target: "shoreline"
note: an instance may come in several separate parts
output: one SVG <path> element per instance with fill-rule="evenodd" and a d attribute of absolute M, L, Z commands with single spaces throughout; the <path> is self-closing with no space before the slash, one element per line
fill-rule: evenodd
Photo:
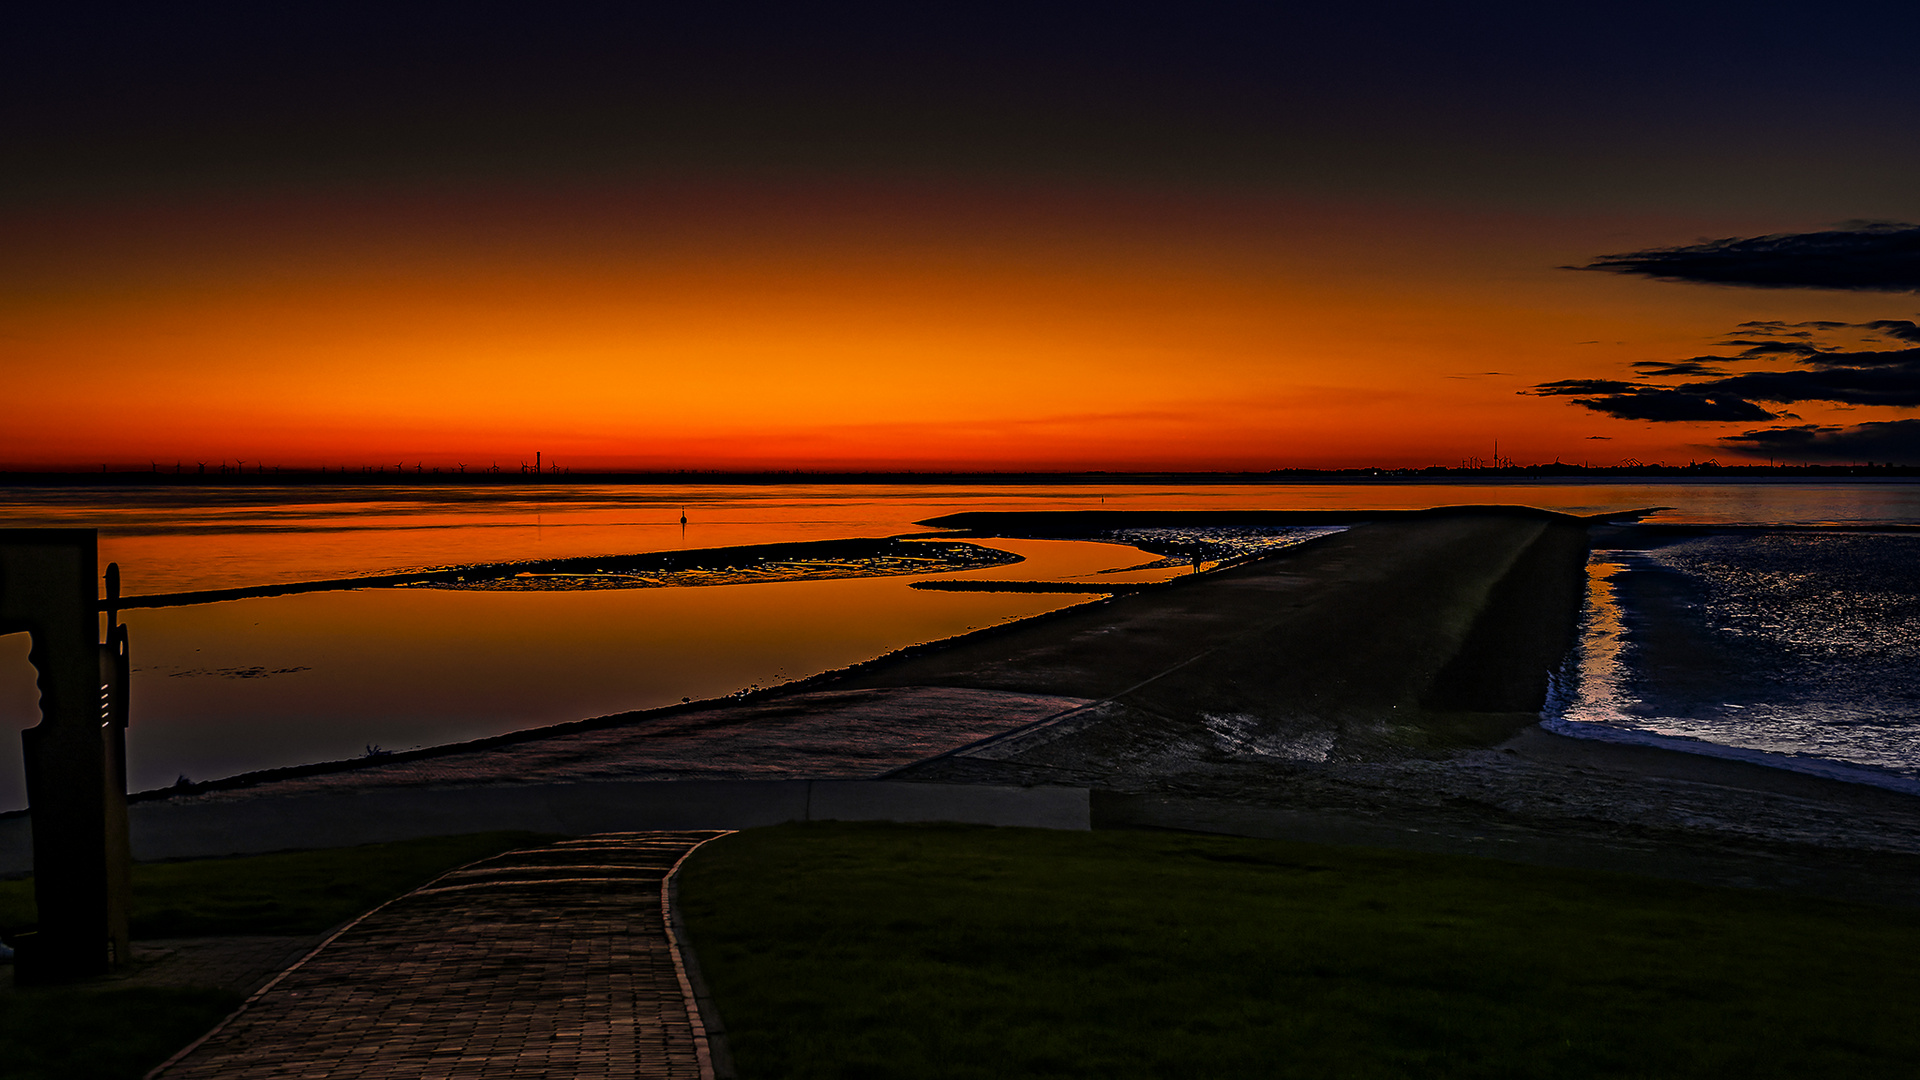
<path fill-rule="evenodd" d="M 1911 482 L 1920 479 L 1920 466 L 1866 465 L 1720 465 L 1588 467 L 1558 463 L 1494 468 L 1452 467 L 1362 467 L 1327 470 L 1298 468 L 1243 472 L 814 471 L 727 471 L 721 470 L 585 471 L 520 468 L 512 470 L 461 472 L 417 469 L 415 473 L 292 468 L 250 472 L 235 470 L 214 473 L 151 469 L 53 471 L 20 469 L 0 470 L 0 487 L 330 487 L 337 488 L 506 487 L 592 485 L 904 485 L 992 484 L 996 485 L 1139 484 L 1316 484 L 1361 485 L 1387 483 L 1461 484 L 1724 482 L 1728 483 L 1859 482 Z"/>
<path fill-rule="evenodd" d="M 509 588 L 516 578 L 558 579 L 570 588 L 616 587 L 621 588 L 678 587 L 843 577 L 872 577 L 977 569 L 1020 562 L 1020 557 L 938 534 L 921 536 L 859 537 L 676 550 L 452 565 L 411 572 L 118 597 L 116 602 L 101 601 L 98 609 L 139 610 L 362 588 L 429 588 L 462 589 Z M 696 574 L 713 575 L 713 580 L 692 580 Z"/>
<path fill-rule="evenodd" d="M 1751 765 L 1762 769 L 1879 789 L 1920 798 L 1920 781 L 1876 767 L 1827 758 L 1809 757 L 1737 747 L 1686 736 L 1670 736 L 1618 728 L 1596 721 L 1571 721 L 1549 718 L 1541 720 L 1541 731 L 1581 743 L 1660 750 L 1666 753 Z M 1591 735 L 1580 728 L 1594 729 Z"/>
<path fill-rule="evenodd" d="M 1920 800 L 1909 793 L 1686 751 L 1559 736 L 1539 726 L 1547 671 L 1560 657 L 1573 630 L 1590 522 L 1544 511 L 1488 509 L 1366 524 L 1236 566 L 911 649 L 751 695 L 599 718 L 377 759 L 311 765 L 144 794 L 143 803 L 273 800 L 298 793 L 350 799 L 386 786 L 483 796 L 492 788 L 605 780 L 611 754 L 633 779 L 713 778 L 696 766 L 645 771 L 659 731 L 676 723 L 702 737 L 767 729 L 757 715 L 830 728 L 856 698 L 875 729 L 920 723 L 941 708 L 998 728 L 881 774 L 908 783 L 1090 788 L 1107 826 L 1192 829 L 1435 849 L 1808 891 L 1887 903 L 1920 903 Z M 1004 709 L 1015 697 L 1027 701 L 1024 718 Z M 929 713 L 927 693 L 947 703 Z"/>

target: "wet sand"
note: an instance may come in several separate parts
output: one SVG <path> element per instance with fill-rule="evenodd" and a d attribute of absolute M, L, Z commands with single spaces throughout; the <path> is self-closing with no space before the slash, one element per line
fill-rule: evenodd
<path fill-rule="evenodd" d="M 673 551 L 457 565 L 408 572 L 172 593 L 121 597 L 112 606 L 121 610 L 194 605 L 224 601 L 364 588 L 431 588 L 460 590 L 543 591 L 637 588 L 673 588 L 948 572 L 997 566 L 1020 561 L 1018 556 L 968 543 L 893 537 L 840 539 Z"/>
<path fill-rule="evenodd" d="M 1064 784 L 1094 788 L 1096 825 L 1210 830 L 1463 852 L 1733 884 L 1791 888 L 1875 902 L 1920 903 L 1920 798 L 1884 790 L 1667 750 L 1566 739 L 1536 727 L 1549 676 L 1571 644 L 1583 584 L 1589 522 L 1547 512 L 1483 509 L 1378 520 L 1251 563 L 917 649 L 736 701 L 617 717 L 354 767 L 312 769 L 197 798 L 261 798 L 317 785 L 338 791 L 396 783 L 481 785 L 613 775 L 704 777 L 778 751 L 785 775 L 840 775 L 870 767 L 892 778 L 950 783 Z M 833 749 L 835 733 L 851 728 L 892 735 L 891 749 L 861 763 Z"/>

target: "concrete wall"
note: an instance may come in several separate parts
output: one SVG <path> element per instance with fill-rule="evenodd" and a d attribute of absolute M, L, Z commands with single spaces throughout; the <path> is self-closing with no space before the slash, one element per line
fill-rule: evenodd
<path fill-rule="evenodd" d="M 1082 830 L 1090 828 L 1089 792 L 1078 788 L 951 785 L 882 781 L 681 781 L 673 782 L 601 782 L 455 788 L 379 789 L 284 797 L 217 797 L 136 803 L 130 809 L 133 854 L 140 860 L 212 856 L 324 847 L 506 829 L 572 834 L 645 829 L 745 828 L 804 820 L 944 822 Z M 32 856 L 27 817 L 0 819 L 0 875 L 30 871 Z"/>

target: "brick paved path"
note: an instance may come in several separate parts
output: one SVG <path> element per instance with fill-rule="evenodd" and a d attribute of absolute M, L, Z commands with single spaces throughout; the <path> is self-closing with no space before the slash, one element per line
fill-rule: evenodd
<path fill-rule="evenodd" d="M 264 989 L 204 1040 L 150 1075 L 168 1080 L 282 1078 L 665 1077 L 712 1080 L 704 1033 L 664 921 L 663 879 L 687 852 L 721 832 L 609 833 L 501 855 L 452 872 L 354 922 Z"/>

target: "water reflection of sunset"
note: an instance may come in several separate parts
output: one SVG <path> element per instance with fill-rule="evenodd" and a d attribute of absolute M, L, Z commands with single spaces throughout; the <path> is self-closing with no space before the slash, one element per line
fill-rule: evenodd
<path fill-rule="evenodd" d="M 133 689 L 141 719 L 129 732 L 132 790 L 167 785 L 182 771 L 201 779 L 270 767 L 359 756 L 370 745 L 392 750 L 446 743 L 773 685 L 861 662 L 889 651 L 1084 602 L 1086 596 L 922 592 L 907 587 L 908 578 L 889 577 L 689 588 L 499 593 L 404 589 L 348 590 L 127 612 L 136 646 Z M 1030 555 L 1028 573 L 1076 576 L 1153 559 L 1137 549 L 1110 544 L 1010 541 L 1007 548 Z M 0 651 L 0 728 L 26 727 L 38 717 L 22 635 L 17 656 Z M 0 769 L 0 810 L 19 804 L 16 769 Z M 0 739 L 0 765 L 18 758 L 18 741 Z M 1008 577 L 991 569 L 956 576 Z M 1126 576 L 1166 579 L 1178 570 Z"/>
<path fill-rule="evenodd" d="M 436 743 L 761 686 L 868 658 L 880 652 L 1088 599 L 1085 595 L 917 592 L 905 577 L 592 593 L 451 593 L 434 590 L 341 591 L 130 612 L 140 718 L 131 733 L 147 785 L 171 782 L 169 768 L 201 776 L 426 742 Z M 1523 503 L 1583 514 L 1678 505 L 1681 520 L 1720 522 L 1908 520 L 1920 514 L 1913 485 L 1507 484 L 1483 485 L 1375 484 L 1176 485 L 1141 483 L 982 485 L 515 486 L 498 490 L 372 488 L 11 490 L 8 517 L 19 524 L 99 527 L 102 562 L 119 561 L 131 595 L 362 575 L 407 567 L 914 533 L 914 522 L 965 510 L 1406 509 L 1449 503 Z M 1158 560 L 1131 547 L 996 539 L 981 541 L 1025 556 L 1025 561 L 959 575 L 1006 580 L 1133 582 L 1183 573 L 1181 566 L 1111 575 L 1098 572 Z M 0 637 L 0 728 L 26 727 L 37 714 L 25 634 Z M 18 742 L 0 738 L 0 754 L 17 753 Z"/>

